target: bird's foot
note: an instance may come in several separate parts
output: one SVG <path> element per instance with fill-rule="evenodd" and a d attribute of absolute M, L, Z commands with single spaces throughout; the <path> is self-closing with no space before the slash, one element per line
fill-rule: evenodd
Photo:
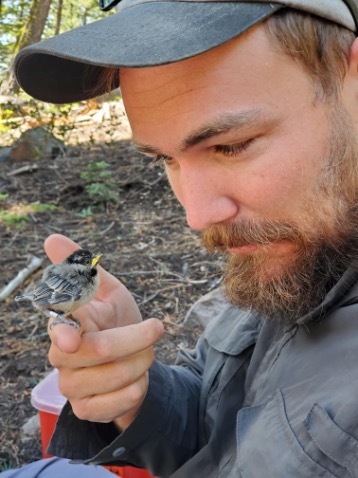
<path fill-rule="evenodd" d="M 55 325 L 62 324 L 66 324 L 71 326 L 77 329 L 81 329 L 81 325 L 78 319 L 77 319 L 71 315 L 65 316 L 54 311 L 50 310 L 45 310 L 44 312 L 50 317 L 56 319 L 51 323 L 50 327 L 50 331 Z"/>

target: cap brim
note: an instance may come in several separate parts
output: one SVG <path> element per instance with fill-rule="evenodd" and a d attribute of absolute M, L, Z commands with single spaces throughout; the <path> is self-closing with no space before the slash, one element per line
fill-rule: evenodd
<path fill-rule="evenodd" d="M 68 103 L 88 99 L 104 93 L 105 86 L 98 90 L 98 81 L 104 68 L 113 67 L 141 67 L 163 65 L 189 58 L 207 51 L 236 37 L 254 25 L 264 20 L 283 6 L 272 3 L 209 2 L 197 3 L 191 2 L 148 2 L 135 5 L 91 24 L 78 28 L 25 48 L 17 55 L 14 66 L 16 78 L 20 86 L 30 95 L 39 100 L 54 103 Z M 119 80 L 112 85 L 113 89 L 119 85 Z"/>

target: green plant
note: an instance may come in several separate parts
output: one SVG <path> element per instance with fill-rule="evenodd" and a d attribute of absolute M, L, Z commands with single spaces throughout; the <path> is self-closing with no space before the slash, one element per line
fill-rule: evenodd
<path fill-rule="evenodd" d="M 50 211 L 54 211 L 58 210 L 58 206 L 54 204 L 42 203 L 33 203 L 29 205 L 32 209 L 32 212 L 38 212 L 38 213 Z"/>
<path fill-rule="evenodd" d="M 0 452 L 0 473 L 4 472 L 16 467 L 16 462 L 14 458 L 11 454 L 6 452 L 2 452 L 1 454 Z"/>
<path fill-rule="evenodd" d="M 59 207 L 53 204 L 39 203 L 24 204 L 20 203 L 7 203 L 7 208 L 0 211 L 0 223 L 2 222 L 11 227 L 19 228 L 23 227 L 30 218 L 31 214 L 47 212 L 48 211 L 55 211 Z M 3 194 L 0 196 L 8 196 Z"/>
<path fill-rule="evenodd" d="M 0 223 L 3 222 L 7 225 L 10 226 L 18 228 L 22 228 L 29 219 L 28 216 L 21 213 L 14 212 L 8 211 L 1 211 L 0 214 Z"/>
<path fill-rule="evenodd" d="M 112 172 L 110 171 L 108 163 L 104 160 L 99 162 L 89 163 L 86 170 L 81 173 L 80 176 L 86 183 L 85 187 L 88 194 L 92 201 L 96 204 L 105 204 L 109 202 L 116 202 L 119 198 L 119 189 L 113 178 Z"/>
<path fill-rule="evenodd" d="M 90 206 L 83 208 L 80 212 L 76 214 L 77 216 L 81 218 L 85 218 L 89 217 L 93 215 L 92 207 Z"/>

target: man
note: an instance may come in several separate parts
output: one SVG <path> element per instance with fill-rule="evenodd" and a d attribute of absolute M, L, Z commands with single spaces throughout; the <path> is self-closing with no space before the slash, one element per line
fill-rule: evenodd
<path fill-rule="evenodd" d="M 50 362 L 60 370 L 60 388 L 68 399 L 49 449 L 55 455 L 90 464 L 126 464 L 147 468 L 156 476 L 177 478 L 200 477 L 358 477 L 358 363 L 357 280 L 357 206 L 358 42 L 355 38 L 358 4 L 356 0 L 297 0 L 277 2 L 213 2 L 124 0 L 119 12 L 109 18 L 21 51 L 15 66 L 20 85 L 34 97 L 55 103 L 83 99 L 120 85 L 137 149 L 164 163 L 171 186 L 185 210 L 189 226 L 202 232 L 204 244 L 212 251 L 221 251 L 228 257 L 223 286 L 233 306 L 209 325 L 194 351 L 181 351 L 175 367 L 168 367 L 154 361 L 152 346 L 162 333 L 162 325 L 155 318 L 143 322 L 131 296 L 117 280 L 101 269 L 102 286 L 94 302 L 77 311 L 83 325 L 83 336 L 62 323 L 51 330 Z M 45 249 L 55 263 L 77 248 L 69 239 L 56 235 L 46 240 Z M 81 465 L 72 472 L 81 475 Z M 57 460 L 51 469 L 55 474 Z"/>

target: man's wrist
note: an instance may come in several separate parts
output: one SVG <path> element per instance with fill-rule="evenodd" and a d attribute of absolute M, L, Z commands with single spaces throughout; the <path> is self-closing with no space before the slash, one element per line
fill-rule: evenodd
<path fill-rule="evenodd" d="M 124 415 L 113 420 L 113 422 L 115 425 L 119 430 L 121 432 L 125 431 L 133 422 L 137 416 L 139 412 L 141 405 L 140 405 Z"/>

